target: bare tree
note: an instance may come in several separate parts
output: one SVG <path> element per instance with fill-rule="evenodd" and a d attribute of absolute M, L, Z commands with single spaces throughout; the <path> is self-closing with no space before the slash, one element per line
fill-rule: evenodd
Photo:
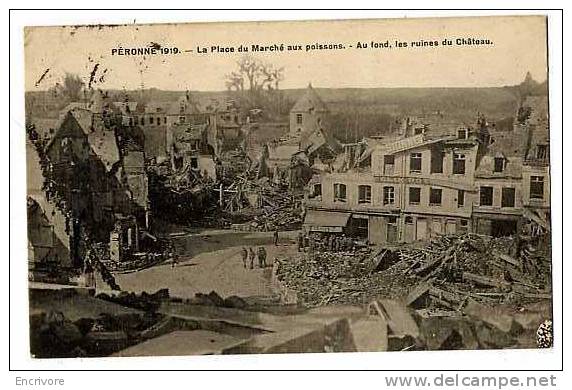
<path fill-rule="evenodd" d="M 80 77 L 76 75 L 70 73 L 66 73 L 63 84 L 64 85 L 60 85 L 61 92 L 65 97 L 71 101 L 79 101 L 81 98 L 81 93 L 84 87 L 84 83 Z"/>
<path fill-rule="evenodd" d="M 225 76 L 225 85 L 229 91 L 235 91 L 241 93 L 248 101 L 250 106 L 256 106 L 261 103 L 263 90 L 269 91 L 278 90 L 280 82 L 284 80 L 284 67 L 276 68 L 274 65 L 261 62 L 248 55 L 246 55 L 237 61 L 237 70 L 230 73 Z"/>

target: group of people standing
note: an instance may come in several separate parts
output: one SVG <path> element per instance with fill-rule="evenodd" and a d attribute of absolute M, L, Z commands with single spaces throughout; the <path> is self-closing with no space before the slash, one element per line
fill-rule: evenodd
<path fill-rule="evenodd" d="M 267 259 L 267 252 L 264 247 L 260 246 L 255 253 L 253 247 L 249 247 L 248 250 L 243 246 L 241 252 L 243 265 L 245 269 L 246 268 L 254 269 L 255 261 L 257 258 L 259 268 L 266 268 L 267 266 L 266 257 Z"/>
<path fill-rule="evenodd" d="M 336 252 L 342 252 L 353 251 L 355 248 L 355 242 L 349 237 L 344 234 L 340 235 L 328 234 L 329 235 L 323 234 L 322 235 L 314 234 L 305 235 L 300 232 L 297 239 L 298 249 L 299 252 L 306 251 L 313 252 L 314 250 Z"/>

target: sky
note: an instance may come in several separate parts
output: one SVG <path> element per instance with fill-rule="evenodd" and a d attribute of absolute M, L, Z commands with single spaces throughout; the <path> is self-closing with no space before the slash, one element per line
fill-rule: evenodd
<path fill-rule="evenodd" d="M 123 89 L 156 88 L 167 90 L 221 91 L 225 89 L 225 75 L 236 69 L 236 63 L 244 54 L 236 50 L 241 45 L 302 45 L 302 50 L 248 53 L 258 60 L 284 69 L 283 89 L 305 87 L 310 81 L 314 87 L 327 88 L 422 87 L 484 87 L 520 84 L 529 70 L 536 81 L 545 81 L 547 73 L 546 20 L 543 16 L 494 16 L 489 17 L 439 18 L 276 22 L 167 24 L 107 26 L 27 27 L 24 32 L 25 52 L 25 85 L 27 91 L 45 90 L 62 80 L 66 73 L 78 74 L 88 85 L 91 73 L 97 63 L 94 87 L 104 89 Z M 149 47 L 152 42 L 168 48 L 179 48 L 178 54 L 144 56 L 112 55 L 113 49 Z M 489 39 L 493 44 L 477 45 L 455 45 L 458 38 Z M 344 45 L 344 49 L 306 51 L 306 45 L 331 44 Z M 210 53 L 212 46 L 235 47 L 235 53 Z M 438 46 L 412 47 L 411 41 L 438 41 Z M 371 48 L 371 41 L 391 44 L 391 48 Z M 450 39 L 454 45 L 442 45 L 443 39 Z M 396 41 L 408 43 L 408 47 L 397 47 Z M 367 43 L 368 48 L 357 48 L 358 42 Z M 203 48 L 207 49 L 207 54 L 199 53 Z"/>

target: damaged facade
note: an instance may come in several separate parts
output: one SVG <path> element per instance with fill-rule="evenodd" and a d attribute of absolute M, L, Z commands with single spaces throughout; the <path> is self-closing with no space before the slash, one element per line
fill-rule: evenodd
<path fill-rule="evenodd" d="M 533 108 L 528 118 L 515 126 L 513 131 L 500 134 L 490 131 L 485 119 L 480 116 L 475 130 L 465 126 L 458 128 L 456 134 L 434 136 L 432 131 L 422 127 L 417 131 L 407 131 L 395 140 L 387 142 L 366 142 L 368 148 L 349 148 L 338 158 L 337 169 L 314 178 L 309 183 L 305 227 L 308 231 L 345 233 L 378 244 L 423 240 L 441 234 L 459 234 L 474 232 L 495 236 L 515 234 L 521 227 L 521 222 L 532 221 L 547 230 L 549 225 L 549 193 L 547 109 Z M 527 99 L 521 105 L 526 106 L 530 104 Z"/>
<path fill-rule="evenodd" d="M 145 170 L 144 137 L 139 127 L 122 125 L 125 119 L 121 110 L 109 103 L 103 94 L 96 92 L 89 103 L 89 108 L 73 108 L 63 116 L 55 132 L 45 146 L 38 144 L 35 151 L 29 151 L 38 158 L 39 171 L 43 178 L 42 190 L 46 193 L 39 201 L 32 196 L 29 202 L 29 212 L 36 216 L 37 224 L 31 224 L 32 230 L 48 223 L 59 241 L 67 248 L 68 258 L 59 265 L 63 267 L 82 268 L 89 245 L 93 243 L 110 244 L 110 260 L 119 260 L 122 254 L 136 252 L 138 248 L 138 231 L 147 229 L 150 223 L 147 176 Z M 31 234 L 30 243 L 35 253 L 39 253 L 42 246 Z M 119 243 L 115 251 L 115 240 Z M 40 217 L 47 214 L 47 219 Z M 128 224 L 121 221 L 130 220 Z"/>

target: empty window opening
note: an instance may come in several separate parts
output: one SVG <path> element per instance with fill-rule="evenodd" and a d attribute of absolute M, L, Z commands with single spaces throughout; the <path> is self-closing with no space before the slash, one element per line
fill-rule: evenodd
<path fill-rule="evenodd" d="M 544 177 L 542 176 L 531 176 L 530 181 L 530 198 L 533 199 L 543 199 L 544 197 Z"/>
<path fill-rule="evenodd" d="M 464 154 L 457 153 L 453 153 L 453 174 L 465 174 L 465 162 L 466 158 Z"/>
<path fill-rule="evenodd" d="M 515 207 L 515 189 L 513 188 L 502 188 L 501 207 Z"/>
<path fill-rule="evenodd" d="M 369 222 L 367 218 L 352 218 L 350 223 L 352 235 L 357 238 L 367 239 L 368 238 L 369 226 Z"/>
<path fill-rule="evenodd" d="M 541 159 L 543 160 L 547 159 L 548 155 L 548 146 L 546 145 L 537 145 L 536 156 L 537 159 Z"/>
<path fill-rule="evenodd" d="M 498 157 L 494 158 L 494 172 L 496 173 L 503 172 L 505 168 L 505 159 L 502 157 Z"/>
<path fill-rule="evenodd" d="M 483 206 L 492 206 L 493 204 L 493 187 L 487 186 L 481 186 L 480 189 L 480 205 Z"/>
<path fill-rule="evenodd" d="M 334 185 L 334 201 L 345 202 L 346 200 L 346 184 L 336 183 Z"/>
<path fill-rule="evenodd" d="M 465 191 L 463 190 L 458 190 L 457 199 L 457 206 L 459 207 L 463 207 L 465 204 Z"/>
<path fill-rule="evenodd" d="M 421 192 L 421 188 L 415 187 L 410 187 L 409 190 L 409 204 L 412 205 L 418 205 L 420 204 Z"/>
<path fill-rule="evenodd" d="M 394 155 L 385 155 L 384 158 L 384 175 L 393 175 L 394 173 L 395 159 Z"/>
<path fill-rule="evenodd" d="M 311 196 L 313 198 L 320 198 L 321 200 L 322 192 L 322 187 L 320 183 L 317 183 L 313 185 L 313 188 Z"/>
<path fill-rule="evenodd" d="M 358 188 L 358 203 L 371 203 L 371 186 L 367 185 L 359 185 Z"/>
<path fill-rule="evenodd" d="M 464 219 L 460 219 L 457 228 L 457 233 L 460 234 L 467 233 L 469 228 L 469 221 Z"/>
<path fill-rule="evenodd" d="M 442 189 L 432 188 L 431 187 L 430 192 L 429 205 L 441 205 L 442 201 Z"/>
<path fill-rule="evenodd" d="M 415 173 L 420 173 L 422 169 L 422 154 L 420 153 L 411 153 L 410 158 L 410 172 Z"/>

